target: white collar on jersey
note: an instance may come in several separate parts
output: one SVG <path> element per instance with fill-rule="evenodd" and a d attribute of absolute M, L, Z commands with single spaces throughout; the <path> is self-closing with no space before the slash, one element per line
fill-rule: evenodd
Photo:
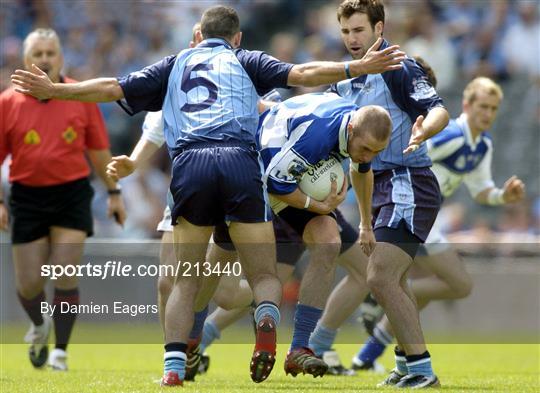
<path fill-rule="evenodd" d="M 351 118 L 351 114 L 347 114 L 349 115 L 343 116 L 343 117 L 341 125 L 338 133 L 339 147 L 339 152 L 342 156 L 346 157 L 350 156 L 347 150 L 348 142 L 348 136 L 347 127 Z"/>
<path fill-rule="evenodd" d="M 466 142 L 469 146 L 470 145 L 474 150 L 480 141 L 481 143 L 482 137 L 482 133 L 481 133 L 477 136 L 475 140 L 473 140 L 472 134 L 468 123 L 468 119 L 467 114 L 463 113 L 456 119 L 456 122 L 460 127 L 463 131 Z"/>

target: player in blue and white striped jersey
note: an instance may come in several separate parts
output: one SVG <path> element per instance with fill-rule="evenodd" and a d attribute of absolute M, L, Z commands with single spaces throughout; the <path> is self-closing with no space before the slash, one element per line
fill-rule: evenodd
<path fill-rule="evenodd" d="M 424 69 L 411 58 L 405 58 L 402 69 L 364 77 L 351 78 L 337 83 L 331 90 L 359 105 L 379 105 L 388 110 L 392 118 L 393 128 L 389 146 L 372 163 L 374 174 L 373 223 L 377 246 L 370 258 L 367 275 L 369 288 L 386 311 L 396 331 L 399 347 L 396 357 L 399 373 L 393 373 L 383 384 L 391 384 L 400 387 L 419 387 L 436 386 L 440 384 L 431 367 L 431 359 L 426 347 L 414 298 L 406 284 L 406 274 L 421 243 L 425 242 L 440 207 L 441 199 L 436 178 L 429 168 L 431 164 L 424 141 L 441 131 L 448 123 L 449 115 L 436 91 L 427 79 Z M 353 59 L 362 57 L 367 49 L 383 35 L 385 16 L 384 6 L 380 0 L 345 0 L 340 4 L 337 14 L 343 41 Z M 339 306 L 348 300 L 348 286 L 340 284 L 335 290 L 311 341 L 326 341 L 337 333 L 335 321 L 341 320 L 344 308 Z M 389 43 L 385 40 L 380 47 L 385 48 Z M 350 282 L 349 287 L 354 287 L 354 283 Z M 361 225 L 371 225 L 365 221 Z"/>
<path fill-rule="evenodd" d="M 507 180 L 502 189 L 496 187 L 491 174 L 491 166 L 493 151 L 491 138 L 489 131 L 496 117 L 503 95 L 501 87 L 489 78 L 479 77 L 469 83 L 463 92 L 463 113 L 457 118 L 452 120 L 444 130 L 428 142 L 428 153 L 433 161 L 433 169 L 445 197 L 451 196 L 463 182 L 477 203 L 493 206 L 521 201 L 524 197 L 525 187 L 521 180 L 514 176 Z M 456 251 L 450 248 L 441 231 L 442 224 L 437 221 L 429 235 L 425 245 L 426 255 L 418 255 L 415 260 L 417 264 L 422 270 L 431 274 L 411 281 L 410 287 L 418 302 L 419 309 L 423 309 L 432 300 L 458 299 L 468 296 L 472 288 L 472 281 Z M 375 328 L 373 333 L 353 360 L 354 364 L 363 365 L 373 364 L 376 359 L 381 356 L 387 345 L 391 343 L 393 338 L 392 330 L 387 318 L 383 317 Z"/>
<path fill-rule="evenodd" d="M 335 216 L 333 212 L 346 195 L 347 181 L 337 194 L 335 181 L 329 196 L 323 201 L 313 200 L 298 188 L 298 182 L 302 175 L 321 161 L 333 156 L 339 160 L 351 158 L 351 177 L 359 204 L 360 214 L 364 220 L 370 220 L 373 177 L 370 165 L 371 160 L 387 146 L 391 128 L 391 121 L 387 111 L 377 106 L 367 106 L 360 108 L 349 101 L 331 93 L 319 93 L 295 97 L 276 105 L 261 117 L 258 139 L 259 148 L 265 169 L 265 182 L 270 196 L 289 206 L 276 213 L 303 238 L 310 252 L 310 262 L 302 279 L 299 298 L 295 313 L 293 339 L 285 361 L 285 371 L 295 376 L 300 373 L 308 373 L 316 376 L 324 374 L 328 367 L 323 360 L 316 357 L 308 347 L 309 337 L 315 327 L 332 287 L 336 260 L 340 252 L 341 242 Z M 373 232 L 370 227 L 360 231 L 360 243 L 366 254 L 370 254 L 374 246 Z"/>

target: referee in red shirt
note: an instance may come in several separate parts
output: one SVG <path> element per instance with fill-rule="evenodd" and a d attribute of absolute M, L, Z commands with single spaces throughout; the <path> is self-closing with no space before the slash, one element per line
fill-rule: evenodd
<path fill-rule="evenodd" d="M 19 300 L 33 324 L 24 339 L 31 344 L 29 352 L 31 362 L 36 367 L 42 367 L 49 359 L 49 366 L 59 370 L 67 370 L 66 359 L 66 349 L 77 314 L 55 312 L 52 321 L 49 316 L 41 314 L 41 302 L 45 301 L 44 288 L 46 279 L 40 275 L 43 264 L 77 265 L 81 259 L 85 238 L 93 234 L 93 222 L 91 212 L 91 202 L 94 193 L 88 179 L 90 172 L 85 153 L 87 153 L 96 173 L 103 181 L 109 191 L 108 214 L 123 225 L 126 215 L 119 188 L 106 174 L 106 166 L 111 157 L 108 138 L 103 118 L 96 104 L 71 101 L 47 100 L 41 101 L 31 96 L 18 94 L 11 87 L 0 94 L 0 164 L 11 154 L 10 176 L 9 180 L 12 184 L 9 204 L 11 215 L 14 270 Z M 27 69 L 36 63 L 53 81 L 70 83 L 75 81 L 60 75 L 63 64 L 61 45 L 57 35 L 52 29 L 37 29 L 28 35 L 24 42 L 24 62 Z M 60 277 L 54 281 L 55 288 L 53 303 L 58 305 L 63 301 L 75 306 L 79 304 L 78 279 L 74 277 Z M 0 229 L 8 230 L 8 211 L 0 186 Z M 53 320 L 56 342 L 55 349 L 49 354 L 47 343 Z"/>

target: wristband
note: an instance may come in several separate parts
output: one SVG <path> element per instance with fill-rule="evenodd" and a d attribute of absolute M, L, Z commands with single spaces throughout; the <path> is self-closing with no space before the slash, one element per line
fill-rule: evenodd
<path fill-rule="evenodd" d="M 504 198 L 504 192 L 502 189 L 494 188 L 492 189 L 491 189 L 487 196 L 487 204 L 493 206 L 501 205 L 505 203 Z"/>
<path fill-rule="evenodd" d="M 121 190 L 120 188 L 116 188 L 116 189 L 109 190 L 107 191 L 108 195 L 116 195 L 121 194 Z"/>
<path fill-rule="evenodd" d="M 311 198 L 310 196 L 307 196 L 304 207 L 304 209 L 308 209 L 310 204 Z"/>
<path fill-rule="evenodd" d="M 350 65 L 348 61 L 347 64 L 346 62 L 344 66 L 346 77 L 347 79 L 351 79 L 352 77 L 350 73 Z"/>

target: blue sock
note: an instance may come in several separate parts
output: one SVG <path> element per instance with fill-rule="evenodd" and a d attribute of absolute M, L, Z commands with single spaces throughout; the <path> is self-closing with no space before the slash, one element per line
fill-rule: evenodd
<path fill-rule="evenodd" d="M 330 329 L 325 327 L 320 323 L 318 323 L 314 331 L 311 335 L 309 341 L 309 346 L 318 357 L 322 356 L 324 352 L 330 350 L 335 340 L 337 334 L 337 330 Z"/>
<path fill-rule="evenodd" d="M 396 346 L 395 350 L 394 348 L 395 358 L 396 368 L 399 374 L 403 375 L 407 375 L 409 372 L 408 366 L 407 365 L 406 356 L 405 352 L 402 351 Z"/>
<path fill-rule="evenodd" d="M 199 337 L 203 331 L 204 323 L 208 314 L 208 305 L 206 308 L 201 311 L 195 313 L 194 316 L 194 323 L 191 331 L 189 335 L 190 340 L 191 339 L 195 339 Z"/>
<path fill-rule="evenodd" d="M 387 346 L 381 343 L 374 337 L 370 336 L 366 341 L 364 345 L 358 353 L 357 352 L 356 358 L 365 364 L 371 364 L 382 355 Z"/>
<path fill-rule="evenodd" d="M 257 307 L 254 313 L 255 322 L 257 325 L 264 316 L 269 316 L 275 320 L 277 326 L 280 321 L 280 313 L 279 309 L 276 304 L 271 302 L 263 301 Z"/>
<path fill-rule="evenodd" d="M 177 373 L 180 380 L 184 380 L 185 374 L 185 368 L 186 356 L 185 352 L 187 348 L 187 344 L 181 343 L 171 343 L 165 345 L 164 366 L 164 375 L 171 371 Z"/>
<path fill-rule="evenodd" d="M 432 376 L 433 374 L 430 355 L 428 351 L 425 351 L 423 354 L 406 356 L 406 362 L 409 374 L 418 374 L 426 376 Z"/>
<path fill-rule="evenodd" d="M 204 325 L 200 347 L 202 354 L 213 342 L 213 341 L 220 338 L 220 330 L 213 321 L 206 321 Z"/>
<path fill-rule="evenodd" d="M 313 332 L 322 313 L 322 310 L 317 308 L 297 303 L 294 320 L 294 328 L 293 337 L 290 350 L 301 348 L 309 348 L 309 339 L 312 332 Z"/>
<path fill-rule="evenodd" d="M 377 325 L 374 330 L 373 335 L 369 337 L 366 341 L 364 345 L 357 354 L 355 358 L 365 364 L 371 364 L 383 354 L 386 348 L 392 341 L 391 335 L 382 328 L 382 326 Z"/>

